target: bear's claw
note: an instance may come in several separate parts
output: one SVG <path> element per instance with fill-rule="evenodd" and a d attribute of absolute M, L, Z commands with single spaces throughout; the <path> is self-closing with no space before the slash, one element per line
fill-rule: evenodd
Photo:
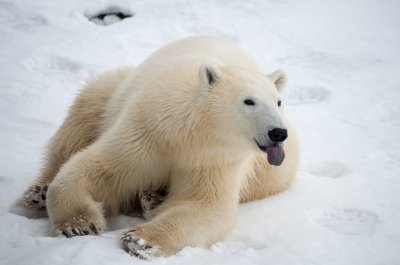
<path fill-rule="evenodd" d="M 125 233 L 121 238 L 121 242 L 123 247 L 130 255 L 135 256 L 139 258 L 148 260 L 154 257 L 155 257 L 159 247 L 157 246 L 152 246 L 146 243 L 144 239 L 137 237 L 134 232 L 136 230 L 134 229 Z"/>
<path fill-rule="evenodd" d="M 91 222 L 87 221 L 83 216 L 78 216 L 80 217 L 75 217 L 69 222 L 67 222 L 60 224 L 55 225 L 53 229 L 55 235 L 60 237 L 66 237 L 68 238 L 76 236 L 93 235 L 98 235 L 104 232 L 105 228 L 105 225 L 99 223 Z"/>

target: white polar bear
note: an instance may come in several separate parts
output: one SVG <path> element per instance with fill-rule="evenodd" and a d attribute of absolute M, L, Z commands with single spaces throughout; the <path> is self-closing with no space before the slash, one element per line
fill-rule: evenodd
<path fill-rule="evenodd" d="M 45 200 L 54 234 L 63 234 L 68 237 L 79 235 L 102 233 L 106 227 L 105 216 L 130 211 L 136 207 L 139 195 L 146 191 L 164 190 L 168 192 L 159 205 L 148 213 L 149 221 L 127 230 L 122 237 L 122 245 L 132 254 L 143 258 L 172 255 L 186 246 L 208 247 L 214 243 L 223 239 L 234 226 L 239 202 L 246 202 L 262 198 L 282 191 L 291 183 L 298 166 L 298 147 L 296 135 L 283 113 L 283 105 L 280 93 L 287 81 L 283 71 L 279 70 L 269 75 L 262 74 L 253 59 L 232 43 L 218 38 L 208 37 L 191 37 L 173 43 L 157 51 L 138 67 L 122 69 L 103 74 L 88 83 L 76 100 L 63 124 L 52 138 L 47 149 L 47 160 L 40 176 L 24 195 L 23 203 L 31 209 L 43 209 Z"/>

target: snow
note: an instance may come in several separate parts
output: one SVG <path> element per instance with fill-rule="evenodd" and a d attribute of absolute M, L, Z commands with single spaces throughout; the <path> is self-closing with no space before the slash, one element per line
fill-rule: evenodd
<path fill-rule="evenodd" d="M 340 1 L 296 0 L 212 1 L 164 1 L 80 0 L 56 1 L 2 0 L 0 4 L 0 246 L 1 265 L 39 264 L 43 265 L 80 264 L 290 264 L 400 264 L 400 192 L 400 107 L 400 54 L 399 1 L 366 1 L 358 0 Z M 75 95 L 86 79 L 98 72 L 123 65 L 137 65 L 156 49 L 169 42 L 186 36 L 199 34 L 224 37 L 236 43 L 256 58 L 267 74 L 280 67 L 286 70 L 290 81 L 285 93 L 287 114 L 295 126 L 301 139 L 302 163 L 296 180 L 291 188 L 278 196 L 240 206 L 237 226 L 227 238 L 210 249 L 186 248 L 173 257 L 156 259 L 149 262 L 132 257 L 120 248 L 118 241 L 122 229 L 144 221 L 139 218 L 119 216 L 109 220 L 110 229 L 100 237 L 89 236 L 67 239 L 48 236 L 50 226 L 48 218 L 31 219 L 18 214 L 13 204 L 38 173 L 45 144 L 62 121 Z M 97 25 L 88 19 L 107 10 L 121 11 L 134 16 L 111 24 Z"/>

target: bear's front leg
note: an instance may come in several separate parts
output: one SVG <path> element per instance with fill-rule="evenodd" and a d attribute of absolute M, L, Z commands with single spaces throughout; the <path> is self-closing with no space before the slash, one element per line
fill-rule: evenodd
<path fill-rule="evenodd" d="M 102 233 L 106 227 L 105 216 L 104 218 L 102 203 L 94 199 L 96 188 L 99 184 L 104 173 L 99 165 L 102 159 L 90 153 L 90 148 L 75 155 L 64 165 L 48 188 L 47 197 L 47 207 L 50 219 L 53 224 L 52 233 L 58 236 L 64 236 L 69 237 L 87 235 L 97 235 Z"/>
<path fill-rule="evenodd" d="M 233 228 L 236 217 L 237 201 L 223 202 L 217 203 L 179 201 L 168 200 L 155 209 L 158 213 L 152 221 L 135 227 L 129 230 L 122 235 L 121 241 L 123 248 L 127 250 L 130 254 L 141 258 L 148 259 L 155 256 L 169 256 L 175 254 L 186 246 L 209 248 L 213 244 L 223 239 L 229 231 Z"/>

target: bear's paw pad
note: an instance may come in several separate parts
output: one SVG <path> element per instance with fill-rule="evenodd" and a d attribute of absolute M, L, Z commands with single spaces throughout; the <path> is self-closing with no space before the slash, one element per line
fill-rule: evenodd
<path fill-rule="evenodd" d="M 94 221 L 90 221 L 86 218 L 82 216 L 77 216 L 79 217 L 74 217 L 69 221 L 60 224 L 56 224 L 53 228 L 53 231 L 56 236 L 62 237 L 66 237 L 68 238 L 76 236 L 93 235 L 99 235 L 103 233 L 106 228 L 102 222 Z"/>
<path fill-rule="evenodd" d="M 129 231 L 122 235 L 121 239 L 121 243 L 123 247 L 130 255 L 138 257 L 142 259 L 144 259 L 148 260 L 156 256 L 159 246 L 155 245 L 148 244 L 146 241 L 135 234 L 135 229 Z"/>
<path fill-rule="evenodd" d="M 375 234 L 376 227 L 380 220 L 379 216 L 372 212 L 365 210 L 353 208 L 346 208 L 344 209 L 330 209 L 314 212 L 312 215 L 312 219 L 318 224 L 334 232 L 346 235 L 356 235 L 367 236 Z"/>
<path fill-rule="evenodd" d="M 44 211 L 42 210 L 46 210 L 46 197 L 48 186 L 49 185 L 41 184 L 35 184 L 28 188 L 23 197 L 23 205 L 30 209 Z"/>

